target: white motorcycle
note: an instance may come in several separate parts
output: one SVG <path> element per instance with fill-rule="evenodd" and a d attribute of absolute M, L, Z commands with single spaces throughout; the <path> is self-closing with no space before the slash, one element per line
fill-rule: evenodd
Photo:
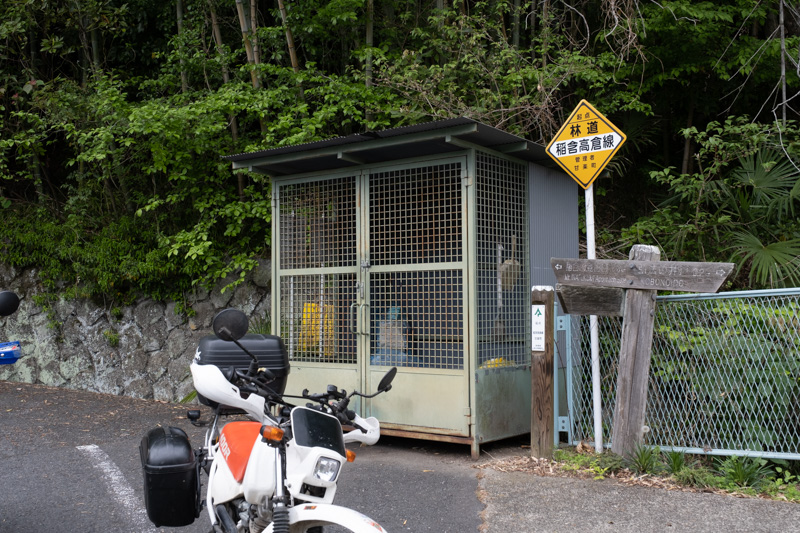
<path fill-rule="evenodd" d="M 344 447 L 349 441 L 375 445 L 380 435 L 380 423 L 373 417 L 364 419 L 348 408 L 352 396 L 371 398 L 390 389 L 397 368 L 392 368 L 381 381 L 375 394 L 349 393 L 330 384 L 325 393 L 309 394 L 306 389 L 299 398 L 283 394 L 289 370 L 288 354 L 281 338 L 269 335 L 246 335 L 249 320 L 242 312 L 230 309 L 221 312 L 214 318 L 213 327 L 215 335 L 202 338 L 190 368 L 200 402 L 215 408 L 215 413 L 202 448 L 193 451 L 185 431 L 174 427 L 152 429 L 143 439 L 140 446 L 145 485 L 145 502 L 149 518 L 157 526 L 184 526 L 192 523 L 205 506 L 215 533 L 320 533 L 324 531 L 349 531 L 359 533 L 386 532 L 377 522 L 358 512 L 332 503 L 343 464 L 355 459 L 355 454 Z M 203 471 L 209 476 L 205 499 L 201 499 L 200 480 Z M 220 429 L 221 418 L 243 414 L 250 420 L 230 421 Z M 189 411 L 188 416 L 194 425 L 209 425 L 200 420 L 200 411 Z M 305 406 L 296 406 L 287 402 L 286 397 L 309 401 Z M 343 425 L 351 430 L 344 434 Z"/>

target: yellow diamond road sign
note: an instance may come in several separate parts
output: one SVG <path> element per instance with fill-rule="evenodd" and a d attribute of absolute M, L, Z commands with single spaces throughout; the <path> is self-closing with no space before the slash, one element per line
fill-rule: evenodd
<path fill-rule="evenodd" d="M 578 105 L 547 147 L 548 154 L 585 189 L 589 187 L 626 140 L 626 136 L 590 104 L 583 99 Z"/>

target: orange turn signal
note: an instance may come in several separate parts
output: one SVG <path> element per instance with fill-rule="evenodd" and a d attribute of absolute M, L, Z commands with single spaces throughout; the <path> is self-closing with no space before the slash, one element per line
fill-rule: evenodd
<path fill-rule="evenodd" d="M 355 461 L 356 456 L 355 452 L 352 451 L 348 449 L 347 451 L 346 449 L 346 457 L 347 461 L 352 463 L 353 462 Z"/>
<path fill-rule="evenodd" d="M 261 434 L 264 439 L 271 442 L 279 442 L 283 440 L 284 434 L 284 430 L 274 426 L 265 425 L 262 428 Z"/>

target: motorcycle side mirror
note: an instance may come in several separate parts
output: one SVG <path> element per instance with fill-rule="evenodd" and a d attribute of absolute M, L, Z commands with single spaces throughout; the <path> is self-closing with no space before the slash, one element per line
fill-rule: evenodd
<path fill-rule="evenodd" d="M 226 341 L 237 341 L 243 337 L 247 332 L 249 327 L 249 322 L 247 317 L 242 311 L 235 309 L 225 309 L 216 315 L 213 320 L 212 325 L 213 330 L 217 337 Z"/>
<path fill-rule="evenodd" d="M 0 316 L 8 316 L 14 313 L 18 309 L 20 301 L 19 297 L 14 292 L 8 291 L 0 291 Z"/>
<path fill-rule="evenodd" d="M 378 392 L 385 392 L 391 389 L 391 384 L 397 372 L 397 368 L 393 367 L 386 373 L 379 383 L 378 388 Z"/>

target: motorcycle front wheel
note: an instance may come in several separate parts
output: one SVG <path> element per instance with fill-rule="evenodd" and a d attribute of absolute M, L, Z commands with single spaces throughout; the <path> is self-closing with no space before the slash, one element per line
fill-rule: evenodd
<path fill-rule="evenodd" d="M 385 529 L 372 519 L 352 509 L 328 504 L 302 504 L 289 509 L 288 533 L 386 533 Z M 264 533 L 279 533 L 275 528 L 275 521 L 267 527 Z M 279 530 L 286 527 L 286 522 L 277 528 Z"/>
<path fill-rule="evenodd" d="M 355 530 L 336 524 L 327 523 L 321 526 L 318 522 L 309 522 L 305 523 L 292 524 L 290 527 L 290 533 L 350 533 Z"/>

